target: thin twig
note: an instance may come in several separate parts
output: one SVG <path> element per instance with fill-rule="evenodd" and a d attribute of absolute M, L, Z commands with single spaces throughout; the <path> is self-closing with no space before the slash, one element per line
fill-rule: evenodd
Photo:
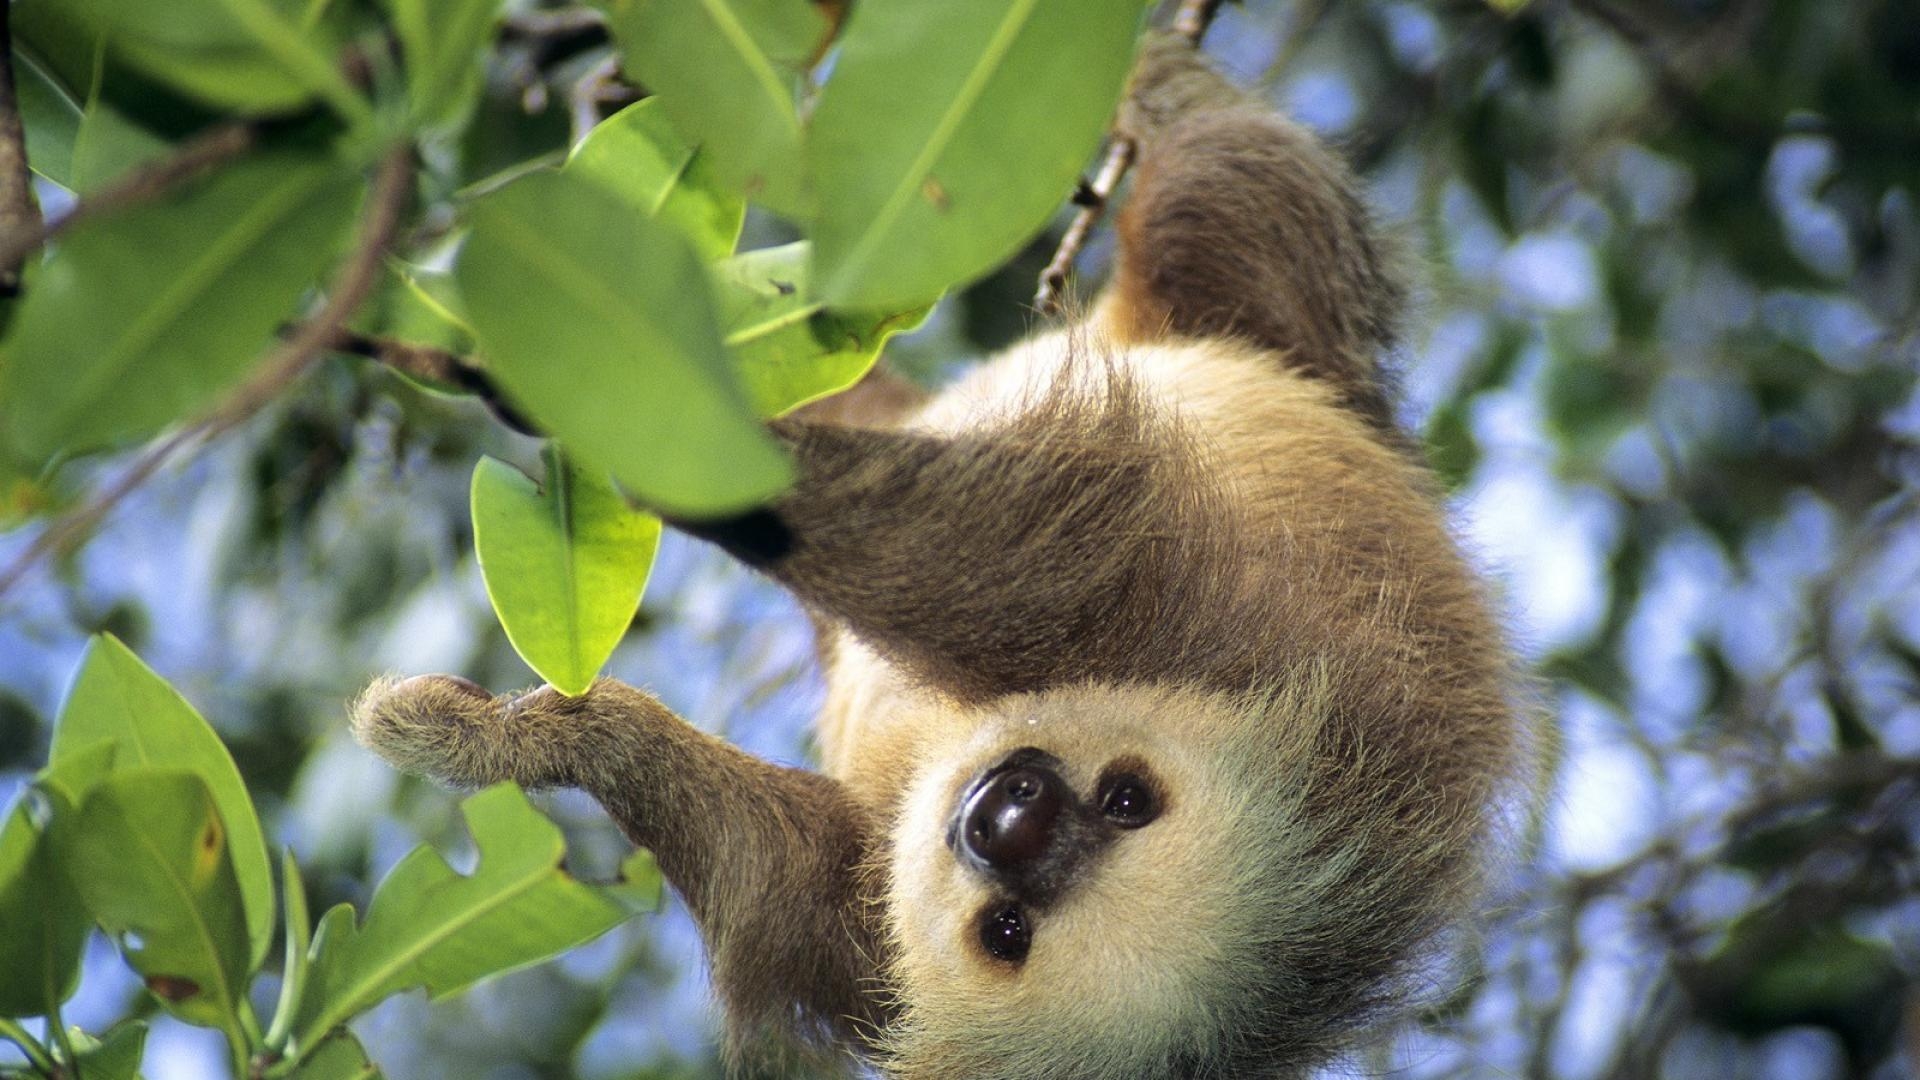
<path fill-rule="evenodd" d="M 578 145 L 600 121 L 600 107 L 606 90 L 617 84 L 620 68 L 619 54 L 610 54 L 596 63 L 580 76 L 570 91 L 571 121 L 571 143 Z"/>
<path fill-rule="evenodd" d="M 286 336 L 259 364 L 257 373 L 203 417 L 150 445 L 115 482 L 51 524 L 0 574 L 0 597 L 4 597 L 42 559 L 75 551 L 116 506 L 157 472 L 179 450 L 214 439 L 242 424 L 283 393 L 325 352 L 337 333 L 372 291 L 385 249 L 392 240 L 411 191 L 413 171 L 411 149 L 403 146 L 390 151 L 379 167 L 350 254 L 336 272 L 319 313 Z"/>
<path fill-rule="evenodd" d="M 1092 181 L 1082 180 L 1071 200 L 1080 208 L 1064 233 L 1053 257 L 1042 272 L 1033 307 L 1042 315 L 1052 317 L 1060 314 L 1068 278 L 1078 257 L 1104 213 L 1116 190 L 1136 159 L 1138 148 L 1132 137 L 1116 132 L 1110 135 L 1102 163 Z M 1196 48 L 1225 0 L 1183 0 L 1170 23 L 1170 30 Z"/>
<path fill-rule="evenodd" d="M 25 146 L 24 128 L 19 110 L 12 59 L 9 6 L 0 6 L 0 241 L 9 245 L 15 236 L 37 235 L 42 227 L 42 218 L 34 194 Z M 0 260 L 0 296 L 17 295 L 24 256 Z"/>
<path fill-rule="evenodd" d="M 486 370 L 469 359 L 444 349 L 364 334 L 343 328 L 337 331 L 328 347 L 337 351 L 369 359 L 409 377 L 455 387 L 479 399 L 501 423 L 520 434 L 536 437 L 546 437 L 532 420 L 513 406 Z"/>
<path fill-rule="evenodd" d="M 0 233 L 0 266 L 15 266 L 79 221 L 157 199 L 182 182 L 240 156 L 255 144 L 258 132 L 253 125 L 236 123 L 218 126 L 193 137 L 168 156 L 134 170 L 123 179 L 75 203 L 67 213 L 30 231 Z"/>
<path fill-rule="evenodd" d="M 500 25 L 504 32 L 523 38 L 566 38 L 603 30 L 605 26 L 605 16 L 598 9 L 582 6 L 532 11 L 510 14 L 503 18 Z"/>

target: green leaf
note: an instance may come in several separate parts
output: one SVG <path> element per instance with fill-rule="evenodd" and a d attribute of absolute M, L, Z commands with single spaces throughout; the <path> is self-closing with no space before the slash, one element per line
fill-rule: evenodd
<path fill-rule="evenodd" d="M 46 264 L 0 345 L 0 408 L 17 447 L 31 459 L 151 432 L 197 408 L 240 377 L 261 352 L 332 255 L 351 222 L 360 185 L 356 175 L 326 159 L 278 153 L 243 162 L 183 194 L 78 225 Z"/>
<path fill-rule="evenodd" d="M 363 122 L 371 118 L 371 107 L 339 70 L 340 41 L 329 22 L 304 18 L 308 0 L 170 0 L 162 5 L 148 0 L 89 0 L 85 10 L 118 58 L 150 76 L 217 107 L 256 113 L 286 112 L 321 96 L 348 121 Z"/>
<path fill-rule="evenodd" d="M 280 991 L 270 1028 L 265 1038 L 266 1048 L 277 1052 L 283 1050 L 304 993 L 312 931 L 312 923 L 305 890 L 298 865 L 291 850 L 282 851 L 282 896 L 285 907 L 284 958 Z"/>
<path fill-rule="evenodd" d="M 370 1062 L 363 1047 L 351 1033 L 340 1031 L 327 1038 L 309 1054 L 305 1055 L 294 1069 L 281 1075 L 287 1080 L 375 1080 L 382 1075 L 378 1067 Z"/>
<path fill-rule="evenodd" d="M 638 212 L 664 220 L 678 229 L 704 259 L 722 259 L 733 252 L 744 220 L 744 202 L 720 187 L 712 176 L 705 157 L 681 140 L 661 111 L 658 98 L 648 98 L 625 108 L 595 126 L 573 150 L 564 171 L 600 182 Z"/>
<path fill-rule="evenodd" d="M 484 52 L 490 41 L 501 0 L 387 0 L 405 61 L 410 110 L 417 124 L 430 127 L 456 122 L 467 112 L 480 88 L 485 68 Z"/>
<path fill-rule="evenodd" d="M 0 1016 L 13 1017 L 47 1015 L 51 1005 L 69 999 L 77 986 L 83 949 L 91 922 L 58 862 L 53 845 L 45 831 L 45 821 L 74 813 L 74 804 L 55 788 L 30 788 L 9 812 L 0 830 L 0 926 L 6 929 L 0 936 Z"/>
<path fill-rule="evenodd" d="M 661 107 L 684 137 L 710 155 L 715 174 L 746 197 L 790 216 L 805 216 L 807 205 L 800 155 L 802 135 L 794 94 L 827 28 L 815 5 L 791 0 L 595 0 L 608 14 L 610 29 L 623 52 L 625 70 L 660 97 Z"/>
<path fill-rule="evenodd" d="M 76 1074 L 90 1080 L 136 1080 L 144 1052 L 144 1044 L 148 1029 L 145 1021 L 129 1020 L 113 1026 L 103 1038 L 97 1039 L 77 1028 L 71 1028 L 68 1036 L 80 1065 Z M 56 1058 L 61 1056 L 56 1046 Z"/>
<path fill-rule="evenodd" d="M 226 828 L 226 842 L 245 908 L 246 936 L 249 942 L 247 971 L 258 967 L 271 943 L 275 917 L 271 867 L 261 827 L 244 784 L 223 743 L 190 704 L 113 636 L 94 636 L 58 718 L 52 746 L 49 774 L 56 779 L 99 766 L 86 764 L 102 743 L 118 743 L 117 769 L 145 766 L 191 769 L 205 784 Z"/>
<path fill-rule="evenodd" d="M 582 460 L 610 470 L 622 485 L 651 504 L 683 515 L 714 515 L 737 511 L 767 500 L 791 480 L 785 456 L 753 418 L 729 369 L 703 267 L 676 233 L 633 212 L 597 184 L 562 174 L 533 174 L 478 201 L 472 208 L 472 228 L 454 274 L 490 369 L 514 400 Z"/>
<path fill-rule="evenodd" d="M 988 0 L 944 4 L 910 0 L 866 0 L 855 6 L 840 40 L 840 56 L 813 116 L 806 151 L 821 213 L 812 230 L 822 297 L 835 306 L 895 309 L 928 301 L 953 284 L 977 277 L 1008 257 L 1043 227 L 1064 201 L 1111 119 L 1128 70 L 1142 11 L 1139 5 L 1101 0 Z"/>
<path fill-rule="evenodd" d="M 889 337 L 919 325 L 931 308 L 930 304 L 885 314 L 827 311 L 813 295 L 809 278 L 810 244 L 803 242 L 746 252 L 717 264 L 722 322 L 739 377 L 758 416 L 775 416 L 853 385 L 872 367 Z"/>
<path fill-rule="evenodd" d="M 24 128 L 28 161 L 34 172 L 51 181 L 71 189 L 76 187 L 71 178 L 74 145 L 80 129 L 82 114 L 80 103 L 66 91 L 57 78 L 38 60 L 15 49 L 13 55 L 19 108 Z"/>
<path fill-rule="evenodd" d="M 117 179 L 138 166 L 165 155 L 170 150 L 167 142 L 128 119 L 96 93 L 85 107 L 72 151 L 70 187 L 83 194 L 96 190 L 109 181 Z"/>
<path fill-rule="evenodd" d="M 71 884 L 93 917 L 118 943 L 122 954 L 171 1013 L 188 1022 L 236 1033 L 249 962 L 246 916 L 228 852 L 227 833 L 212 792 L 200 775 L 183 769 L 140 769 L 116 771 L 90 791 L 76 818 L 60 820 L 53 833 Z"/>
<path fill-rule="evenodd" d="M 573 879 L 560 868 L 565 845 L 558 828 L 541 815 L 517 788 L 508 784 L 491 787 L 467 799 L 461 806 L 480 856 L 473 875 L 461 877 L 431 847 L 421 846 L 402 860 L 379 886 L 363 922 L 356 927 L 351 907 L 338 905 L 323 918 L 312 948 L 312 964 L 294 1047 L 308 1047 L 353 1016 L 391 995 L 418 986 L 438 998 L 461 990 L 482 978 L 546 960 L 604 933 L 636 912 L 656 906 L 661 882 L 647 855 L 638 852 L 623 865 L 623 884 L 593 887 Z"/>
<path fill-rule="evenodd" d="M 564 694 L 579 695 L 587 690 L 631 623 L 657 550 L 661 529 L 659 518 L 633 510 L 601 473 L 573 464 L 549 443 L 544 484 L 538 484 L 509 464 L 484 456 L 474 470 L 471 495 L 474 545 L 491 602 L 516 651 L 539 675 Z"/>

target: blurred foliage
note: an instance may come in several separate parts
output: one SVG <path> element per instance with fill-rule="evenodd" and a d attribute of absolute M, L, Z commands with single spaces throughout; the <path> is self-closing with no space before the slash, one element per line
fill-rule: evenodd
<path fill-rule="evenodd" d="M 1463 533 L 1504 581 L 1518 639 L 1542 673 L 1537 695 L 1567 728 L 1561 796 L 1540 844 L 1472 954 L 1466 985 L 1359 1065 L 1409 1076 L 1896 1078 L 1920 1075 L 1920 397 L 1920 15 L 1899 0 L 1534 0 L 1504 13 L 1479 0 L 1252 0 L 1224 11 L 1207 42 L 1225 67 L 1328 135 L 1361 169 L 1425 291 L 1402 356 L 1407 422 L 1422 431 L 1458 505 Z M 531 680 L 489 612 L 468 518 L 468 474 L 482 452 L 534 469 L 536 444 L 502 429 L 479 407 L 342 358 L 230 440 L 139 494 L 50 580 L 0 603 L 0 759 L 17 771 L 40 759 L 64 680 L 89 632 L 111 628 L 177 684 L 219 727 L 266 821 L 299 852 L 313 903 L 359 902 L 416 841 L 459 834 L 451 797 L 390 773 L 344 742 L 342 702 L 374 671 L 458 670 L 497 688 Z M 716 1077 L 691 930 L 674 916 L 439 1005 L 398 997 L 354 1027 L 396 1077 Z M 789 602 L 718 559 L 669 537 L 645 603 L 609 668 L 760 753 L 797 760 L 813 701 L 804 620 Z M 431 240 L 468 184 L 566 155 L 581 103 L 611 115 L 627 88 L 604 77 L 613 42 L 581 9 L 517 4 L 491 38 L 465 126 L 444 124 L 456 84 L 430 83 L 422 239 Z M 86 90 L 86 123 L 38 89 L 31 105 L 78 129 L 43 152 L 53 180 L 83 190 L 209 119 L 209 109 L 155 83 L 151 48 L 94 85 L 84 49 L 38 56 L 35 80 Z M 887 347 L 894 366 L 929 380 L 1021 333 L 1046 234 Z M 59 504 L 117 475 L 114 461 L 83 460 L 28 482 L 0 470 L 0 513 Z M 100 1033 L 140 995 L 94 948 L 68 1020 Z M 203 1075 L 222 1060 L 166 1017 L 149 1017 L 148 1076 Z M 625 846 L 589 806 L 564 798 L 548 804 L 584 860 L 610 870 Z M 59 36 L 63 0 L 16 0 L 14 22 Z M 792 223 L 750 211 L 742 248 L 794 242 Z M 294 79 L 256 90 L 324 103 L 338 88 Z M 341 3 L 343 25 L 366 21 L 372 4 Z M 418 251 L 424 280 L 445 263 Z"/>

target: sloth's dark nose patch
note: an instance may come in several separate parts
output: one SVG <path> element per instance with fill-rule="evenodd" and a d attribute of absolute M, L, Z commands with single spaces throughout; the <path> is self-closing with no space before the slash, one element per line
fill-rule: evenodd
<path fill-rule="evenodd" d="M 990 870 L 1005 871 L 1030 863 L 1047 853 L 1054 840 L 1055 826 L 1069 800 L 1064 783 L 1053 771 L 1035 764 L 1006 769 L 987 778 L 969 797 L 962 814 L 963 841 L 967 853 Z"/>

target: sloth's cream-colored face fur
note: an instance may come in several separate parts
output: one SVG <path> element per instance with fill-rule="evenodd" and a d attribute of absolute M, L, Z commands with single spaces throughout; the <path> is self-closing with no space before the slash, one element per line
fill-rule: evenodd
<path fill-rule="evenodd" d="M 969 1056 L 1014 1076 L 1027 1075 L 1019 1059 L 1082 1060 L 1086 1075 L 1123 1074 L 1147 1058 L 1174 1059 L 1200 1051 L 1231 1009 L 1246 946 L 1262 939 L 1260 904 L 1249 910 L 1248 890 L 1265 887 L 1273 869 L 1274 840 L 1302 798 L 1294 761 L 1276 759 L 1273 744 L 1249 739 L 1248 711 L 1296 711 L 1302 733 L 1314 728 L 1315 693 L 1249 703 L 1190 690 L 1090 685 L 1005 699 L 967 726 L 913 778 L 896 825 L 888 908 L 901 998 L 910 1004 L 899 1051 L 925 1062 L 954 1056 L 944 1035 L 966 1032 Z M 981 922 L 1008 900 L 1006 893 L 956 855 L 946 840 L 970 780 L 1013 751 L 1031 746 L 1061 761 L 1061 776 L 1080 798 L 1091 803 L 1103 772 L 1117 762 L 1145 768 L 1160 808 L 1150 824 L 1121 832 L 1088 857 L 1059 896 L 1027 914 L 1031 950 L 1019 964 L 995 958 L 981 945 Z"/>

